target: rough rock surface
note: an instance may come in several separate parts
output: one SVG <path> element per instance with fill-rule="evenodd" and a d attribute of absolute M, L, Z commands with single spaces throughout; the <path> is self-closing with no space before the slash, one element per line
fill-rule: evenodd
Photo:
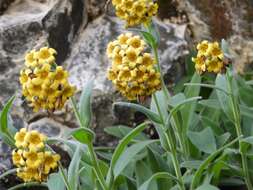
<path fill-rule="evenodd" d="M 122 99 L 107 79 L 105 73 L 109 65 L 105 52 L 107 43 L 125 30 L 122 22 L 114 16 L 110 4 L 105 14 L 106 0 L 0 0 L 0 105 L 17 91 L 18 96 L 12 111 L 16 128 L 27 126 L 38 129 L 49 135 L 60 136 L 64 134 L 64 130 L 76 126 L 70 106 L 50 117 L 45 113 L 33 114 L 21 97 L 18 82 L 19 71 L 23 65 L 24 55 L 28 50 L 46 45 L 53 47 L 58 51 L 57 61 L 68 69 L 70 73 L 70 80 L 80 91 L 89 80 L 94 79 L 94 87 L 93 108 L 94 114 L 93 123 L 97 136 L 97 144 L 107 144 L 111 139 L 103 135 L 103 128 L 118 123 L 127 124 L 136 122 L 136 115 L 121 108 L 112 108 L 112 103 Z M 253 64 L 253 20 L 253 5 L 247 0 L 164 0 L 159 0 L 160 8 L 159 19 L 154 19 L 161 33 L 160 56 L 163 71 L 166 75 L 167 83 L 171 83 L 179 79 L 184 71 L 183 63 L 189 47 L 203 39 L 219 39 L 226 38 L 230 44 L 235 57 L 237 68 L 241 71 L 244 66 Z M 7 159 L 8 155 L 0 155 L 0 163 L 4 163 L 4 167 L 11 167 Z M 5 151 L 5 146 L 0 143 L 0 152 Z M 0 174 L 3 168 L 0 164 Z"/>

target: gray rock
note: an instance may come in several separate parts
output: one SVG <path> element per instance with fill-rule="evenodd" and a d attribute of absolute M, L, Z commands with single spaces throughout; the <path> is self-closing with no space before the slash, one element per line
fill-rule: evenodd
<path fill-rule="evenodd" d="M 28 127 L 29 130 L 35 130 L 39 131 L 44 134 L 48 137 L 63 137 L 65 133 L 69 128 L 58 122 L 53 120 L 53 118 L 43 118 L 41 119 L 31 123 Z"/>

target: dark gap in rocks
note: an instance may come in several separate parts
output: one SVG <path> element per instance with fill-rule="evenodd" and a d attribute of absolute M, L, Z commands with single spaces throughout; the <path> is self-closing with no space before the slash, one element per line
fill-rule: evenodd
<path fill-rule="evenodd" d="M 76 34 L 80 27 L 83 21 L 84 16 L 83 11 L 85 11 L 84 3 L 83 0 L 72 0 L 73 8 L 72 6 L 71 16 L 72 22 L 74 26 L 74 35 Z"/>
<path fill-rule="evenodd" d="M 188 22 L 188 18 L 186 12 L 182 10 L 179 9 L 179 4 L 177 0 L 158 0 L 159 8 L 158 17 L 163 20 L 165 19 L 169 19 L 172 23 L 180 24 Z"/>
<path fill-rule="evenodd" d="M 0 15 L 3 15 L 4 13 L 8 8 L 15 0 L 3 0 L 1 1 L 0 2 Z"/>
<path fill-rule="evenodd" d="M 55 49 L 58 53 L 56 57 L 56 61 L 58 65 L 62 65 L 60 64 L 67 58 L 70 48 L 70 44 L 68 40 L 68 35 L 70 34 L 71 28 L 71 20 L 68 14 L 66 9 L 65 12 L 61 12 L 55 15 L 53 15 L 53 11 L 46 16 L 43 20 L 43 24 L 45 28 L 49 35 L 48 36 L 48 40 L 49 46 Z"/>

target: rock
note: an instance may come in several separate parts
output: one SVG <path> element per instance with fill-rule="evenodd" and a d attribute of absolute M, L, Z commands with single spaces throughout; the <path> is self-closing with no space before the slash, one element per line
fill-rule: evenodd
<path fill-rule="evenodd" d="M 53 119 L 47 118 L 43 118 L 41 119 L 36 121 L 29 124 L 28 129 L 31 130 L 35 130 L 39 131 L 44 134 L 48 137 L 63 137 L 64 135 L 64 134 L 68 128 L 68 127 L 63 125 L 58 122 L 54 121 Z"/>

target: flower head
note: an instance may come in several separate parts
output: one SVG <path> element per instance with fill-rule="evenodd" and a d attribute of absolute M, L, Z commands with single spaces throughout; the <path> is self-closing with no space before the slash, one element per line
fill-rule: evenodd
<path fill-rule="evenodd" d="M 195 68 L 198 73 L 201 74 L 207 71 L 207 72 L 220 73 L 223 71 L 226 65 L 224 62 L 224 54 L 221 49 L 218 42 L 211 43 L 205 40 L 203 41 L 197 45 L 197 48 L 198 52 L 196 57 L 194 58 L 192 58 L 192 60 L 195 64 Z"/>
<path fill-rule="evenodd" d="M 126 26 L 129 27 L 141 24 L 142 23 L 146 24 L 147 23 L 150 21 L 152 16 L 156 15 L 158 11 L 158 4 L 153 2 L 152 0 L 113 0 L 112 3 L 115 8 L 116 12 L 116 15 L 121 19 L 122 19 L 126 21 Z"/>
<path fill-rule="evenodd" d="M 17 150 L 13 150 L 12 155 L 13 164 L 18 167 L 17 172 L 17 176 L 21 178 L 24 182 L 36 181 L 41 182 L 46 180 L 51 171 L 56 169 L 60 160 L 60 155 L 51 152 L 45 149 L 45 142 L 46 137 L 42 134 L 37 131 L 28 131 L 21 129 L 14 137 L 22 135 L 22 142 L 25 142 L 26 146 L 19 146 Z M 17 144 L 17 142 L 18 138 L 15 138 Z"/>
<path fill-rule="evenodd" d="M 22 86 L 22 93 L 26 98 L 29 102 L 34 111 L 38 111 L 41 109 L 45 109 L 51 111 L 62 109 L 66 102 L 70 97 L 74 95 L 75 88 L 69 84 L 68 79 L 68 72 L 61 66 L 57 66 L 55 62 L 55 56 L 56 52 L 53 48 L 44 47 L 37 51 L 33 50 L 26 55 L 26 68 L 22 69 L 20 73 L 20 82 Z"/>
<path fill-rule="evenodd" d="M 130 32 L 125 34 L 121 34 L 115 41 L 109 43 L 107 50 L 108 57 L 112 60 L 112 64 L 108 71 L 107 78 L 111 80 L 116 87 L 116 89 L 122 93 L 126 97 L 130 100 L 134 100 L 142 96 L 149 96 L 161 87 L 160 77 L 160 73 L 155 69 L 156 65 L 154 60 L 150 53 L 145 53 L 145 42 L 138 36 L 133 36 Z"/>

